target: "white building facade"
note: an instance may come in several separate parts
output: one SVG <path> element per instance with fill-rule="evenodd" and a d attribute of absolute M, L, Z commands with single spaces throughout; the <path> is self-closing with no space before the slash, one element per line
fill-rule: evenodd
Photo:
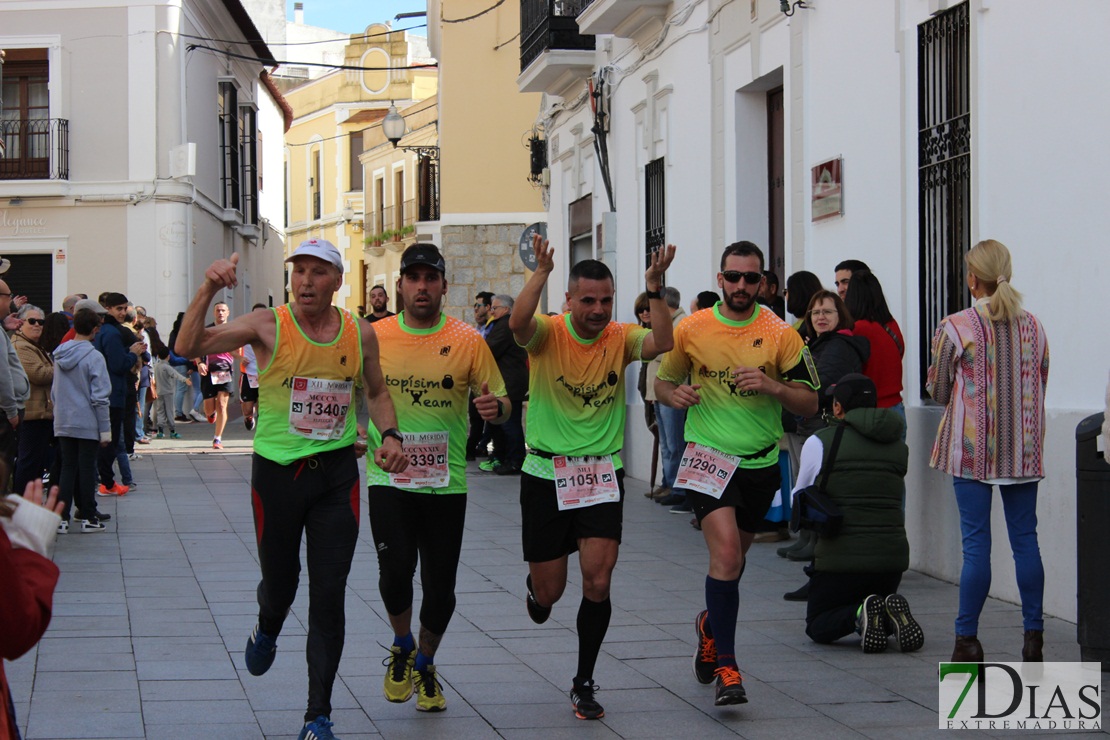
<path fill-rule="evenodd" d="M 1050 8 L 1030 0 L 887 0 L 869 3 L 795 2 L 784 16 L 778 0 L 658 2 L 583 0 L 575 4 L 522 0 L 545 6 L 553 23 L 561 13 L 576 18 L 580 39 L 558 36 L 521 69 L 520 90 L 546 93 L 543 110 L 548 148 L 549 236 L 557 249 L 553 296 L 561 296 L 570 262 L 592 255 L 607 261 L 617 277 L 618 318 L 631 322 L 649 248 L 662 243 L 678 244 L 680 254 L 667 279 L 688 301 L 703 289 L 715 290 L 720 252 L 732 241 L 747 239 L 761 245 L 781 280 L 801 269 L 816 273 L 831 289 L 834 266 L 843 259 L 863 259 L 880 279 L 890 306 L 906 337 L 904 378 L 911 456 L 906 514 L 913 568 L 952 581 L 960 580 L 960 536 L 951 480 L 927 467 L 941 409 L 924 397 L 923 378 L 932 333 L 940 317 L 965 305 L 962 255 L 977 241 L 991 237 L 1007 244 L 1014 256 L 1014 285 L 1046 327 L 1053 355 L 1047 399 L 1046 472 L 1038 505 L 1048 613 L 1074 621 L 1076 591 L 1074 429 L 1081 418 L 1101 410 L 1110 346 L 1098 325 L 1095 299 L 1107 278 L 1105 238 L 1108 216 L 1093 185 L 1110 164 L 1110 146 L 1099 130 L 1110 111 L 1110 99 L 1092 89 L 1081 70 L 1104 68 L 1110 55 L 1099 36 L 1110 24 L 1110 5 L 1093 0 L 1068 0 Z M 1018 601 L 1001 510 L 996 498 L 993 596 Z M 630 409 L 624 458 L 638 478 L 650 477 L 650 436 Z M 815 189 L 814 167 L 835 175 Z M 633 389 L 627 403 L 640 404 Z"/>
<path fill-rule="evenodd" d="M 55 2 L 21 2 L 0 4 L 0 48 L 5 48 L 3 122 L 7 153 L 0 163 L 0 254 L 12 261 L 7 282 L 47 311 L 57 310 L 68 293 L 122 292 L 157 318 L 165 336 L 177 312 L 184 310 L 212 260 L 240 253 L 240 286 L 225 296 L 235 315 L 255 304 L 283 301 L 282 233 L 284 193 L 282 134 L 287 123 L 280 96 L 263 71 L 274 59 L 238 0 L 132 0 L 102 5 L 62 0 Z"/>

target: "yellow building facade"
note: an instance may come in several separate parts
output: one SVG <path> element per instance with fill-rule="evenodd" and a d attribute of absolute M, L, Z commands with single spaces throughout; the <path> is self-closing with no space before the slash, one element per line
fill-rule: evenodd
<path fill-rule="evenodd" d="M 525 283 L 525 269 L 517 253 L 520 236 L 529 224 L 547 219 L 540 191 L 529 182 L 530 154 L 526 141 L 537 129 L 542 95 L 520 93 L 515 82 L 519 73 L 520 2 L 496 4 L 483 0 L 428 0 L 428 46 L 439 63 L 440 218 L 437 224 L 418 224 L 417 232 L 426 233 L 442 247 L 447 264 L 450 292 L 444 308 L 455 317 L 473 321 L 473 297 L 479 290 L 516 295 Z"/>
<path fill-rule="evenodd" d="M 366 208 L 364 167 L 359 157 L 363 154 L 365 131 L 377 127 L 391 104 L 407 107 L 437 94 L 438 74 L 429 59 L 423 39 L 373 23 L 361 34 L 351 36 L 343 66 L 362 68 L 337 70 L 288 91 L 285 96 L 293 110 L 294 120 L 285 137 L 286 219 L 287 249 L 290 253 L 303 239 L 323 237 L 336 245 L 344 257 L 346 268 L 344 284 L 335 299 L 337 304 L 354 312 L 367 304 L 369 270 L 364 260 L 364 238 L 377 233 L 365 218 Z"/>
<path fill-rule="evenodd" d="M 437 229 L 440 213 L 439 146 L 438 97 L 432 97 L 397 110 L 405 124 L 405 134 L 395 142 L 388 140 L 381 124 L 365 129 L 361 159 L 365 191 L 363 220 L 364 226 L 363 253 L 367 290 L 377 285 L 384 287 L 390 299 L 388 309 L 397 312 L 401 307 L 397 300 L 400 256 L 405 248 L 416 241 L 438 243 Z"/>

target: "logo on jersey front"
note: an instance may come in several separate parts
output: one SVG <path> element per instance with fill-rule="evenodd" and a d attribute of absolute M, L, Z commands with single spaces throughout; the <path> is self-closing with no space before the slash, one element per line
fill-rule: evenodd
<path fill-rule="evenodd" d="M 572 384 L 562 375 L 554 380 L 574 397 L 581 400 L 583 407 L 599 408 L 614 402 L 615 397 L 613 393 L 608 393 L 602 398 L 598 397 L 619 383 L 619 375 L 614 371 L 610 371 L 604 382 L 595 384 Z"/>
<path fill-rule="evenodd" d="M 734 369 L 728 366 L 720 370 L 713 370 L 704 365 L 698 370 L 698 375 L 704 385 L 707 382 L 715 382 L 719 385 L 726 386 L 729 390 L 729 395 L 742 398 L 753 397 L 759 395 L 757 391 L 751 390 L 740 390 L 733 375 Z"/>
<path fill-rule="evenodd" d="M 452 408 L 454 401 L 450 398 L 443 398 L 437 391 L 451 391 L 455 385 L 453 377 L 449 374 L 438 380 L 432 380 L 412 375 L 397 377 L 386 374 L 385 383 L 392 393 L 399 394 L 406 400 L 410 401 L 409 405 L 427 408 Z"/>

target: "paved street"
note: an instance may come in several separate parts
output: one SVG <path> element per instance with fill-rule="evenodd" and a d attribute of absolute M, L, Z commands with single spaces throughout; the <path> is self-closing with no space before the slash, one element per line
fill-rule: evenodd
<path fill-rule="evenodd" d="M 712 688 L 695 682 L 690 666 L 694 643 L 693 617 L 702 607 L 706 554 L 700 533 L 642 496 L 646 483 L 628 480 L 624 542 L 614 579 L 613 619 L 595 677 L 607 716 L 597 723 L 575 720 L 566 697 L 576 662 L 575 619 L 580 593 L 577 574 L 547 625 L 535 626 L 526 615 L 523 599 L 525 567 L 520 558 L 517 479 L 477 473 L 474 464 L 455 615 L 437 660 L 448 704 L 445 714 L 416 713 L 415 703 L 389 704 L 382 695 L 383 658 L 391 639 L 378 593 L 375 555 L 365 519 L 347 597 L 347 643 L 334 694 L 336 732 L 345 740 L 374 737 L 540 738 L 585 737 L 908 738 L 935 734 L 937 719 L 936 663 L 949 655 L 958 588 L 913 572 L 906 575 L 903 589 L 925 631 L 927 643 L 920 653 L 863 655 L 855 638 L 836 646 L 817 646 L 804 636 L 804 605 L 782 601 L 781 594 L 801 584 L 801 565 L 776 557 L 774 545 L 755 545 L 741 587 L 741 616 L 737 650 L 751 703 L 727 710 L 712 707 Z M 36 649 L 7 668 L 25 738 L 294 738 L 301 727 L 307 686 L 304 656 L 307 596 L 304 582 L 279 644 L 277 661 L 265 677 L 251 677 L 243 667 L 243 646 L 256 618 L 254 591 L 258 577 L 247 482 L 250 474 L 249 442 L 239 421 L 230 424 L 224 453 L 211 453 L 208 424 L 179 425 L 187 440 L 154 443 L 133 466 L 139 487 L 121 499 L 99 499 L 113 518 L 106 532 L 59 537 L 55 558 L 62 570 L 51 627 Z M 980 637 L 990 659 L 1018 660 L 1021 640 L 1019 608 L 991 599 L 984 612 Z M 1074 625 L 1054 619 L 1046 621 L 1046 659 L 1079 660 Z"/>

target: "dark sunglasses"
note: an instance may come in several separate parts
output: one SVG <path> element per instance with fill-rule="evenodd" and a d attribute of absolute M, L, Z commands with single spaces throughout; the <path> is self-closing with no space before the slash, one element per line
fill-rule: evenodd
<path fill-rule="evenodd" d="M 758 284 L 763 278 L 763 273 L 753 271 L 745 272 L 730 270 L 722 272 L 722 276 L 727 282 L 734 283 L 738 283 L 742 279 L 749 284 Z"/>
<path fill-rule="evenodd" d="M 44 325 L 45 319 L 29 318 L 25 320 L 31 325 L 40 326 Z"/>

